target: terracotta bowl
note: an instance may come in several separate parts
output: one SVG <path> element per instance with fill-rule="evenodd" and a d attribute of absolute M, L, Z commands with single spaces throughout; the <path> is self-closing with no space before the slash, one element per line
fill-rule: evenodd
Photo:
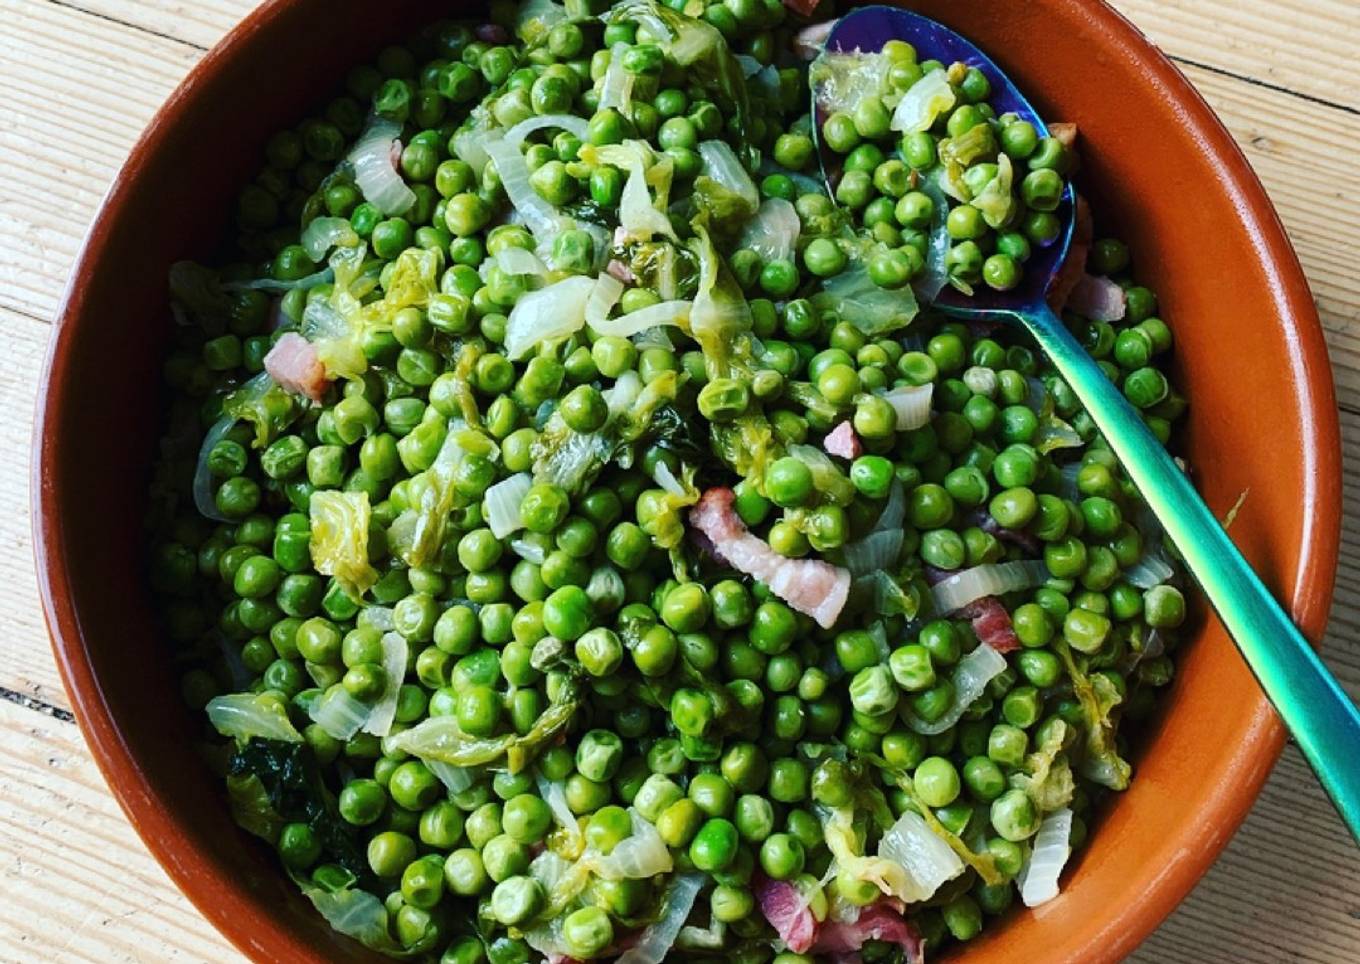
<path fill-rule="evenodd" d="M 43 599 L 56 653 L 75 712 L 104 775 L 149 848 L 199 909 L 241 950 L 261 962 L 381 960 L 331 931 L 281 873 L 272 854 L 233 825 L 219 781 L 202 766 L 187 735 L 197 730 L 180 700 L 167 644 L 157 634 L 144 584 L 141 521 L 163 401 L 158 375 L 169 325 L 165 281 L 168 264 L 185 256 L 206 258 L 229 227 L 232 198 L 257 165 L 268 134 L 296 121 L 338 84 L 346 69 L 423 23 L 451 13 L 450 3 L 416 0 L 337 4 L 327 0 L 272 0 L 253 13 L 196 67 L 139 140 L 92 226 L 61 311 L 38 422 L 33 514 Z M 1047 117 L 1080 124 L 1086 188 L 1105 227 L 1129 239 L 1140 277 L 1156 289 L 1177 336 L 1178 380 L 1193 401 L 1183 446 L 1209 504 L 1221 512 L 1250 490 L 1232 531 L 1236 540 L 1313 640 L 1323 633 L 1339 549 L 1340 471 L 1337 413 L 1322 332 L 1301 269 L 1264 192 L 1225 129 L 1182 75 L 1132 26 L 1109 8 L 1086 0 L 972 3 L 927 0 L 914 5 L 970 35 L 1031 93 Z M 1180 660 L 1178 679 L 1136 762 L 1136 780 L 1105 816 L 1057 900 L 1032 913 L 1016 913 L 960 955 L 971 961 L 1101 962 L 1119 960 L 1158 924 L 1209 866 L 1245 815 L 1282 747 L 1282 729 L 1220 626 L 1209 618 Z"/>

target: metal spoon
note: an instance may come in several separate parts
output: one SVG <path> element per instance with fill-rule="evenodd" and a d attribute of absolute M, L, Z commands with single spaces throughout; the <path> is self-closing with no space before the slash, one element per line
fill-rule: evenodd
<path fill-rule="evenodd" d="M 1360 714 L 1286 613 L 1255 574 L 1186 477 L 1116 386 L 1111 382 L 1046 303 L 1045 294 L 1066 255 L 1073 229 L 1075 196 L 1069 184 L 1057 213 L 1064 227 L 1052 245 L 1037 249 L 1025 264 L 1022 282 L 1012 291 L 998 292 L 979 284 L 971 297 L 945 286 L 932 306 L 954 318 L 985 322 L 1020 323 L 1028 330 L 1093 419 L 1177 548 L 1353 834 L 1360 842 Z M 875 52 L 891 39 L 907 40 L 923 55 L 947 64 L 959 62 L 982 69 L 991 83 L 993 104 L 999 113 L 1014 112 L 1046 134 L 1041 118 L 1003 71 L 971 42 L 938 22 L 906 10 L 882 5 L 855 9 L 835 23 L 826 41 L 826 50 Z M 829 188 L 839 174 L 840 159 L 818 139 L 819 156 Z M 813 113 L 821 123 L 814 95 Z"/>

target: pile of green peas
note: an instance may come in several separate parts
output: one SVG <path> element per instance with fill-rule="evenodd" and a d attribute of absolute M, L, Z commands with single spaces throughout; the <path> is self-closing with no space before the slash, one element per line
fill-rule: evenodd
<path fill-rule="evenodd" d="M 933 226 L 942 215 L 949 242 L 944 264 L 947 278 L 966 291 L 980 283 L 1002 292 L 1016 286 L 1034 249 L 1054 243 L 1062 227 L 1057 211 L 1072 163 L 1069 149 L 1055 136 L 1041 136 L 1034 124 L 1011 113 L 998 116 L 990 104 L 991 82 L 979 67 L 920 59 L 911 43 L 893 39 L 876 56 L 887 59 L 882 91 L 863 91 L 852 106 L 828 112 L 820 124 L 821 142 L 842 157 L 843 170 L 834 198 L 872 239 L 885 246 L 866 263 L 871 280 L 884 287 L 899 287 L 922 273 Z M 955 105 L 942 112 L 929 130 L 899 134 L 891 130 L 892 111 L 884 102 L 894 103 L 926 75 L 944 71 Z M 1012 163 L 1011 200 L 1003 218 L 990 224 L 980 207 L 967 202 L 980 196 L 996 177 L 1001 154 Z M 836 274 L 844 267 L 845 256 L 830 239 L 822 239 L 803 252 L 807 270 L 822 277 Z M 950 191 L 929 190 L 923 182 L 947 180 Z M 940 202 L 950 203 L 946 214 L 936 211 Z"/>
<path fill-rule="evenodd" d="M 257 444 L 255 427 L 238 423 L 207 455 L 219 523 L 193 513 L 183 462 L 162 464 L 157 493 L 178 495 L 155 514 L 150 570 L 169 636 L 196 665 L 182 679 L 191 706 L 243 687 L 275 702 L 300 728 L 400 945 L 433 948 L 445 964 L 516 964 L 536 958 L 524 935 L 556 911 L 572 957 L 599 958 L 659 910 L 667 881 L 594 878 L 571 906 L 557 909 L 529 866 L 540 849 L 567 847 L 539 780 L 559 787 L 587 846 L 605 855 L 633 833 L 629 807 L 654 826 L 678 867 L 709 877 L 692 922 L 727 926 L 724 958 L 797 964 L 807 957 L 774 950 L 751 885 L 758 874 L 815 889 L 830 863 L 821 816 L 850 805 L 863 782 L 897 813 L 924 806 L 1003 874 L 1002 886 L 970 876 L 944 900 L 906 915 L 932 946 L 970 939 L 1005 909 L 1043 811 L 1020 783 L 1038 749 L 1054 745 L 1077 760 L 1091 727 L 1066 659 L 1119 694 L 1123 721 L 1142 719 L 1174 671 L 1169 653 L 1144 651 L 1155 632 L 1169 649 L 1187 604 L 1174 585 L 1138 590 L 1124 579 L 1153 536 L 1136 528 L 1142 501 L 1068 388 L 1018 337 L 982 334 L 926 313 L 906 333 L 874 338 L 809 298 L 821 280 L 847 270 L 848 255 L 826 227 L 839 204 L 890 251 L 867 265 L 875 283 L 896 288 L 919 274 L 930 211 L 910 179 L 934 165 L 941 141 L 984 123 L 1002 150 L 1031 169 L 1018 188 L 1026 210 L 1008 230 L 981 235 L 952 208 L 950 272 L 963 282 L 1013 285 L 1029 245 L 1049 240 L 1051 181 L 1068 164 L 1061 146 L 987 113 L 985 79 L 890 48 L 898 87 L 924 70 L 947 69 L 960 101 L 938 131 L 902 139 L 900 160 L 885 158 L 880 111 L 830 116 L 820 133 L 847 161 L 835 200 L 796 186 L 815 163 L 804 70 L 777 59 L 792 28 L 781 5 L 765 0 L 730 0 L 686 9 L 720 31 L 731 50 L 779 66 L 779 93 L 755 91 L 746 138 L 777 165 L 758 182 L 762 197 L 792 200 L 804 225 L 795 262 L 724 248 L 725 262 L 745 295 L 761 350 L 749 379 L 709 379 L 699 346 L 675 332 L 675 350 L 584 332 L 517 362 L 502 351 L 508 314 L 530 283 L 482 263 L 508 246 L 534 247 L 525 228 L 500 222 L 507 206 L 493 165 L 478 172 L 453 151 L 455 133 L 476 106 L 504 127 L 538 113 L 586 116 L 593 145 L 640 137 L 673 161 L 680 192 L 700 172 L 699 140 L 738 136 L 718 102 L 627 23 L 559 22 L 533 47 L 482 40 L 464 25 L 441 23 L 354 71 L 324 111 L 268 141 L 264 167 L 236 202 L 238 259 L 222 278 L 297 281 L 320 270 L 298 242 L 300 224 L 320 215 L 347 218 L 377 266 L 413 248 L 438 255 L 440 291 L 363 337 L 368 370 Z M 659 543 L 668 500 L 652 479 L 660 463 L 680 477 L 684 459 L 666 440 L 643 438 L 630 469 L 611 464 L 583 493 L 538 481 L 520 505 L 525 529 L 499 540 L 486 524 L 481 498 L 495 481 L 532 469 L 545 404 L 580 434 L 603 428 L 605 388 L 630 371 L 647 384 L 679 376 L 675 407 L 690 424 L 718 426 L 758 411 L 782 452 L 850 421 L 865 451 L 829 476 L 795 455 L 779 454 L 760 476 L 729 478 L 741 520 L 783 556 L 841 560 L 842 547 L 868 533 L 896 486 L 908 502 L 899 565 L 909 578 L 1038 555 L 1054 578 L 1005 600 L 1022 647 L 955 727 L 927 737 L 907 720 L 939 721 L 953 704 L 952 669 L 979 643 L 966 619 L 886 617 L 887 657 L 859 603 L 829 632 L 740 574 L 701 566 L 681 582 Z M 530 769 L 479 768 L 471 785 L 452 793 L 427 763 L 364 733 L 342 742 L 309 720 L 306 710 L 332 686 L 369 705 L 387 689 L 381 633 L 368 608 L 383 606 L 410 649 L 392 732 L 447 715 L 471 739 L 523 736 L 577 684 L 585 688 L 565 740 L 534 746 Z M 262 370 L 273 313 L 294 324 L 328 285 L 290 289 L 275 306 L 261 289 L 233 289 L 220 325 L 179 329 L 164 371 L 175 398 L 170 422 L 200 439 L 231 389 Z M 1068 317 L 1083 343 L 1164 442 L 1186 405 L 1162 371 L 1173 341 L 1151 291 L 1132 282 L 1127 247 L 1110 237 L 1094 243 L 1087 269 L 1125 285 L 1128 315 L 1115 325 Z M 387 549 L 387 529 L 412 500 L 412 478 L 432 465 L 469 389 L 494 456 L 468 456 L 454 479 L 459 501 L 436 559 L 412 568 Z M 368 554 L 380 577 L 362 601 L 316 570 L 310 553 L 313 492 L 366 492 L 372 506 Z M 554 206 L 589 203 L 614 218 L 626 175 L 581 161 L 578 138 L 548 131 L 524 146 L 533 188 Z M 405 215 L 386 217 L 335 170 L 373 111 L 405 125 L 399 169 L 417 198 Z M 294 819 L 271 840 L 286 868 L 321 885 L 338 874 L 319 827 Z M 903 432 L 883 391 L 930 384 L 936 412 L 928 426 Z M 600 109 L 594 84 L 618 55 L 637 80 L 630 110 Z M 578 229 L 556 238 L 553 262 L 584 274 L 595 259 L 590 235 Z M 1068 421 L 1082 445 L 1041 453 L 1039 436 L 1051 416 Z M 1078 776 L 1074 845 L 1106 787 Z M 834 875 L 826 889 L 863 904 L 877 892 Z M 534 655 L 544 640 L 560 641 L 567 662 L 543 668 Z M 624 295 L 625 313 L 657 303 L 659 293 L 638 285 Z M 1033 540 L 1033 552 L 997 535 L 990 522 Z M 807 750 L 843 746 L 850 762 Z"/>

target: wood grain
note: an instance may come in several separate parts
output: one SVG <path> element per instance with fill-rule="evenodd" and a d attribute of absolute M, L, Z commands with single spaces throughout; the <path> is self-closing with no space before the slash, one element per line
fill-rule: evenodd
<path fill-rule="evenodd" d="M 0 961 L 86 962 L 243 961 L 189 904 L 143 847 L 109 793 L 75 726 L 0 700 Z"/>
<path fill-rule="evenodd" d="M 0 410 L 25 414 L 0 425 L 0 560 L 0 855 L 0 961 L 240 961 L 150 860 L 110 796 L 73 726 L 50 714 L 66 708 L 36 602 L 27 507 L 28 431 L 50 321 L 86 224 L 127 151 L 157 107 L 197 58 L 253 5 L 247 0 L 0 0 L 0 222 L 0 331 L 8 356 L 0 371 Z M 1352 265 L 1360 247 L 1360 174 L 1352 159 L 1360 134 L 1360 4 L 1352 0 L 1117 0 L 1117 6 L 1174 58 L 1223 119 L 1264 181 L 1299 252 L 1319 305 L 1333 358 L 1346 453 L 1360 452 L 1360 279 Z M 1180 961 L 1214 964 L 1360 961 L 1360 857 L 1295 749 L 1289 748 L 1238 836 L 1202 883 L 1132 958 L 1140 964 Z M 1350 465 L 1345 479 L 1342 559 L 1325 658 L 1352 694 L 1360 697 L 1360 465 Z"/>

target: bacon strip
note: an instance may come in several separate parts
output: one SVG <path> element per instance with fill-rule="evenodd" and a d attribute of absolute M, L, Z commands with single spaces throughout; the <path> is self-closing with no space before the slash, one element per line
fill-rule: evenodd
<path fill-rule="evenodd" d="M 1055 312 L 1061 312 L 1076 285 L 1085 274 L 1085 267 L 1094 231 L 1089 205 L 1083 197 L 1078 195 L 1076 200 L 1075 221 L 1072 241 L 1067 255 L 1048 292 L 1048 303 Z"/>
<path fill-rule="evenodd" d="M 755 894 L 762 913 L 791 951 L 801 954 L 807 952 L 813 945 L 818 933 L 818 923 L 798 889 L 791 883 L 773 880 L 762 875 L 755 881 Z"/>
<path fill-rule="evenodd" d="M 690 524 L 711 541 L 718 557 L 742 572 L 765 583 L 775 595 L 786 601 L 794 609 L 812 617 L 822 628 L 831 628 L 848 599 L 851 577 L 849 571 L 820 560 L 788 559 L 775 552 L 764 541 L 749 533 L 733 508 L 734 494 L 731 489 L 719 487 L 708 490 L 689 514 Z"/>
<path fill-rule="evenodd" d="M 912 964 L 922 964 L 924 957 L 924 940 L 898 913 L 880 901 L 863 908 L 857 919 L 851 922 L 828 920 L 822 923 L 812 949 L 813 953 L 840 957 L 857 953 L 865 942 L 872 940 L 897 944 L 903 949 L 904 959 Z"/>
<path fill-rule="evenodd" d="M 284 334 L 265 356 L 264 368 L 276 383 L 291 393 L 302 394 L 315 401 L 321 401 L 330 383 L 314 346 L 295 331 Z"/>
<path fill-rule="evenodd" d="M 1113 322 L 1123 318 L 1126 311 L 1126 296 L 1124 290 L 1109 278 L 1082 273 L 1068 297 L 1065 307 L 1094 321 Z"/>
<path fill-rule="evenodd" d="M 1020 648 L 1021 644 L 1014 631 L 1012 621 L 1009 614 L 999 600 L 994 596 L 986 596 L 972 602 L 959 611 L 959 615 L 970 620 L 973 630 L 981 642 L 990 646 L 998 652 L 1003 654 Z"/>
<path fill-rule="evenodd" d="M 850 421 L 842 421 L 824 438 L 823 447 L 828 454 L 847 459 L 857 458 L 862 453 L 862 445 Z"/>

